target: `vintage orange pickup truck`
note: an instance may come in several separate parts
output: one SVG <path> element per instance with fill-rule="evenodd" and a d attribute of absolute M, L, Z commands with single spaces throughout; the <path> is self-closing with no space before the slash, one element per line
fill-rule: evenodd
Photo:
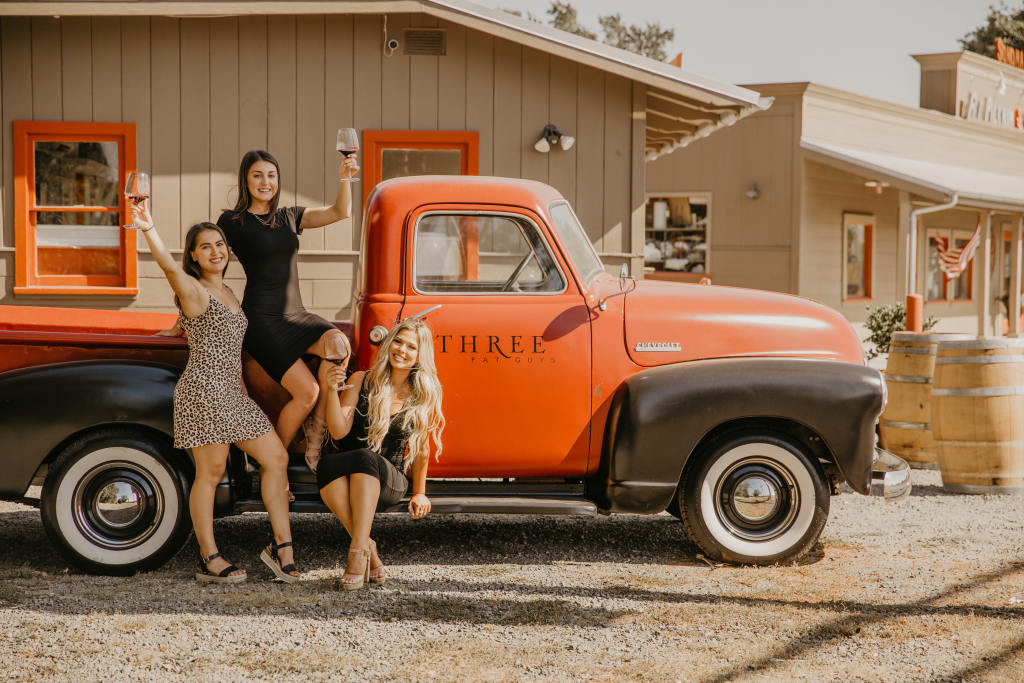
<path fill-rule="evenodd" d="M 434 333 L 447 422 L 442 458 L 431 466 L 427 491 L 435 514 L 462 512 L 551 514 L 658 513 L 665 511 L 681 519 L 687 535 L 710 557 L 732 562 L 764 564 L 793 560 L 813 546 L 826 523 L 831 496 L 844 481 L 856 492 L 900 499 L 910 493 L 906 463 L 875 447 L 875 424 L 886 398 L 880 373 L 867 367 L 852 327 L 834 310 L 800 297 L 718 286 L 641 281 L 608 275 L 570 205 L 556 190 L 538 182 L 498 178 L 429 176 L 386 181 L 372 191 L 363 217 L 361 262 L 352 324 L 338 323 L 352 337 L 357 367 L 366 368 L 386 331 L 399 319 L 424 312 Z M 172 390 L 188 353 L 183 340 L 151 335 L 173 321 L 173 315 L 0 306 L 0 498 L 36 502 L 52 540 L 70 562 L 87 571 L 121 575 L 158 566 L 178 551 L 190 533 L 187 498 L 192 466 L 189 454 L 172 448 Z M 215 509 L 222 515 L 262 509 L 257 476 L 236 452 L 219 490 Z M 324 512 L 313 477 L 296 455 L 289 470 L 296 512 Z M 282 391 L 251 361 L 246 363 L 246 384 L 273 418 L 282 403 Z M 31 486 L 41 486 L 40 498 L 25 498 Z"/>

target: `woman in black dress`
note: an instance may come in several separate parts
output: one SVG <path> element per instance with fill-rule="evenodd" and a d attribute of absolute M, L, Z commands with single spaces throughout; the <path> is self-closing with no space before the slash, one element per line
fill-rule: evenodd
<path fill-rule="evenodd" d="M 339 168 L 339 187 L 334 205 L 315 208 L 278 206 L 280 190 L 279 165 L 272 155 L 262 150 L 251 150 L 244 155 L 239 170 L 239 197 L 234 209 L 223 212 L 217 221 L 246 272 L 247 280 L 241 305 L 249 321 L 243 347 L 270 376 L 287 390 L 291 398 L 281 411 L 275 428 L 285 446 L 291 443 L 301 425 L 306 421 L 307 462 L 314 471 L 324 436 L 324 402 L 317 380 L 301 360 L 304 353 L 347 360 L 349 347 L 346 337 L 330 322 L 305 310 L 301 299 L 297 270 L 298 235 L 305 229 L 321 227 L 351 217 L 351 178 L 359 170 L 354 157 L 344 158 Z"/>
<path fill-rule="evenodd" d="M 429 454 L 432 449 L 436 458 L 441 452 L 440 434 L 444 427 L 441 387 L 434 363 L 432 333 L 419 319 L 406 319 L 398 324 L 384 341 L 369 371 L 353 373 L 350 386 L 337 395 L 345 373 L 338 367 L 324 362 L 320 369 L 321 393 L 327 397 L 326 419 L 331 434 L 338 442 L 339 452 L 326 454 L 317 471 L 318 484 L 322 498 L 350 534 L 351 542 L 344 575 L 340 579 L 341 587 L 348 591 L 360 588 L 365 581 L 384 583 L 384 568 L 370 534 L 375 511 L 388 508 L 401 500 L 412 485 L 412 493 L 408 508 L 414 520 L 425 516 L 432 506 L 425 493 Z M 411 483 L 405 473 L 411 468 Z"/>

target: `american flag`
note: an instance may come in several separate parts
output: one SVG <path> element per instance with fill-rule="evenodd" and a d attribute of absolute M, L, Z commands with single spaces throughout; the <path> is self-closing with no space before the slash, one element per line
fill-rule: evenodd
<path fill-rule="evenodd" d="M 955 279 L 961 274 L 972 258 L 980 242 L 981 234 L 981 221 L 979 217 L 975 231 L 966 244 L 959 248 L 951 248 L 949 239 L 945 237 L 933 236 L 939 257 L 939 268 L 951 279 Z"/>

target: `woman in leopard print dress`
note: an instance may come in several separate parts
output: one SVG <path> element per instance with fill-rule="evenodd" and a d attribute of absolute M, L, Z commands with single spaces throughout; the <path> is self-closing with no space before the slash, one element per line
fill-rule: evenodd
<path fill-rule="evenodd" d="M 144 232 L 153 255 L 175 292 L 175 300 L 181 312 L 180 323 L 188 335 L 189 359 L 174 392 L 174 446 L 191 449 L 196 468 L 195 479 L 190 494 L 190 512 L 202 559 L 197 580 L 233 583 L 245 580 L 247 574 L 220 556 L 214 539 L 212 519 L 215 490 L 223 475 L 232 442 L 261 464 L 261 490 L 275 540 L 259 555 L 281 581 L 292 582 L 299 579 L 294 566 L 288 512 L 287 452 L 266 416 L 246 392 L 242 381 L 241 346 L 248 322 L 235 296 L 222 279 L 229 259 L 229 250 L 222 230 L 212 223 L 195 224 L 187 233 L 181 267 L 175 263 L 156 232 L 146 200 L 137 205 L 129 203 L 132 223 Z"/>

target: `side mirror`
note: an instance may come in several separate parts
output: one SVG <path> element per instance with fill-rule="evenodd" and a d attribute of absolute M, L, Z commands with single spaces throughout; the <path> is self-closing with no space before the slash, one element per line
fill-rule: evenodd
<path fill-rule="evenodd" d="M 629 270 L 627 264 L 623 263 L 621 266 L 619 280 L 620 278 L 620 288 L 624 287 L 626 281 L 629 276 Z"/>

